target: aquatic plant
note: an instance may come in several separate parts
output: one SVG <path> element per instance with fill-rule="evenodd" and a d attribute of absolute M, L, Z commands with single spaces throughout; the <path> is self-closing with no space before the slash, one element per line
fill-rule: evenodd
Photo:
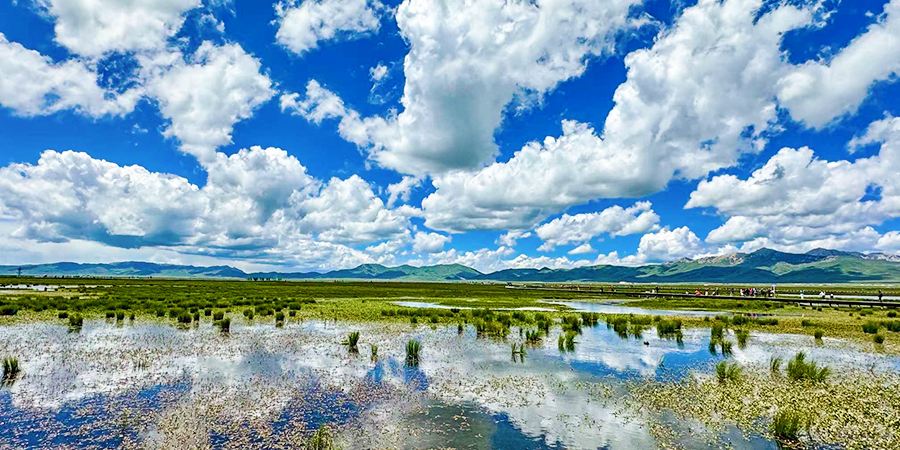
<path fill-rule="evenodd" d="M 231 319 L 227 317 L 217 322 L 222 333 L 229 333 L 230 331 Z"/>
<path fill-rule="evenodd" d="M 370 344 L 371 358 L 374 360 L 378 358 L 378 346 L 374 344 Z"/>
<path fill-rule="evenodd" d="M 213 320 L 218 321 L 222 320 L 224 317 L 224 312 L 222 311 L 216 311 L 213 315 Z"/>
<path fill-rule="evenodd" d="M 677 335 L 681 331 L 682 325 L 681 320 L 661 320 L 656 324 L 657 334 L 661 337 L 669 337 Z"/>
<path fill-rule="evenodd" d="M 599 321 L 599 315 L 596 313 L 586 312 L 581 313 L 581 318 L 584 325 L 587 326 L 593 327 L 597 325 Z"/>
<path fill-rule="evenodd" d="M 511 356 L 513 361 L 516 362 L 518 357 L 520 361 L 524 362 L 524 358 L 527 354 L 524 344 L 520 344 L 512 343 L 511 346 Z"/>
<path fill-rule="evenodd" d="M 783 361 L 781 357 L 772 357 L 770 359 L 769 364 L 770 374 L 774 376 L 779 375 L 781 366 Z"/>
<path fill-rule="evenodd" d="M 724 384 L 728 382 L 738 382 L 742 374 L 742 370 L 736 363 L 724 361 L 722 361 L 716 365 L 716 375 L 719 383 Z"/>
<path fill-rule="evenodd" d="M 713 339 L 709 341 L 708 349 L 709 353 L 713 355 L 717 355 L 718 354 L 717 350 L 718 340 Z"/>
<path fill-rule="evenodd" d="M 821 329 L 816 329 L 814 332 L 814 336 L 815 340 L 820 341 L 824 335 L 824 331 Z"/>
<path fill-rule="evenodd" d="M 12 316 L 17 314 L 18 310 L 19 309 L 11 305 L 2 305 L 4 306 L 0 306 L 0 316 Z"/>
<path fill-rule="evenodd" d="M 799 433 L 802 428 L 803 419 L 801 415 L 792 411 L 780 410 L 775 416 L 772 421 L 771 429 L 773 434 L 778 441 L 783 442 L 790 442 L 797 441 Z"/>
<path fill-rule="evenodd" d="M 278 321 L 284 321 L 285 317 L 284 313 L 282 312 L 278 312 L 275 316 L 275 320 Z"/>
<path fill-rule="evenodd" d="M 204 311 L 204 316 L 210 317 L 211 315 L 212 317 L 212 308 L 206 308 Z"/>
<path fill-rule="evenodd" d="M 802 319 L 801 322 L 801 326 L 804 327 L 810 327 L 815 325 L 815 323 L 810 320 L 806 319 Z"/>
<path fill-rule="evenodd" d="M 82 327 L 83 323 L 83 317 L 80 315 L 77 314 L 69 316 L 69 323 L 70 327 L 77 328 L 78 328 Z"/>
<path fill-rule="evenodd" d="M 17 358 L 9 357 L 5 357 L 3 360 L 3 368 L 2 381 L 5 383 L 9 383 L 15 380 L 18 376 L 20 371 L 19 362 Z"/>
<path fill-rule="evenodd" d="M 576 342 L 575 340 L 577 333 L 573 331 L 569 330 L 570 331 L 566 331 L 564 340 L 565 346 L 566 351 L 574 351 Z"/>
<path fill-rule="evenodd" d="M 883 344 L 885 339 L 884 335 L 880 334 L 875 334 L 873 337 L 873 342 L 877 344 Z"/>
<path fill-rule="evenodd" d="M 749 330 L 743 329 L 735 330 L 735 334 L 739 348 L 744 349 L 750 336 Z"/>
<path fill-rule="evenodd" d="M 862 325 L 862 330 L 864 333 L 871 334 L 876 334 L 880 328 L 880 324 L 878 322 L 874 321 L 867 321 L 866 323 Z"/>
<path fill-rule="evenodd" d="M 420 354 L 421 346 L 420 342 L 415 340 L 408 340 L 406 347 L 406 364 L 409 366 L 418 366 L 420 358 Z"/>
<path fill-rule="evenodd" d="M 66 319 L 70 316 L 69 315 L 67 311 L 60 311 L 58 314 L 58 318 L 61 319 Z"/>
<path fill-rule="evenodd" d="M 786 372 L 789 378 L 794 381 L 807 380 L 815 382 L 824 382 L 830 374 L 830 368 L 826 366 L 819 368 L 815 361 L 806 361 L 806 354 L 801 351 L 786 365 Z"/>
<path fill-rule="evenodd" d="M 326 424 L 321 426 L 305 444 L 304 447 L 305 450 L 336 450 L 336 448 L 330 427 Z"/>
<path fill-rule="evenodd" d="M 562 320 L 561 326 L 564 331 L 571 331 L 577 333 L 581 333 L 581 321 L 578 317 L 574 316 L 564 316 Z"/>
<path fill-rule="evenodd" d="M 116 317 L 116 312 L 114 311 L 106 311 L 105 316 L 106 319 L 112 319 Z"/>
<path fill-rule="evenodd" d="M 186 312 L 182 312 L 178 314 L 177 318 L 177 322 L 180 324 L 190 324 L 192 320 L 192 317 L 190 313 Z"/>
<path fill-rule="evenodd" d="M 722 353 L 723 355 L 728 356 L 732 355 L 733 350 L 733 346 L 732 342 L 728 341 L 722 341 L 721 343 Z"/>
<path fill-rule="evenodd" d="M 526 330 L 525 332 L 526 342 L 533 345 L 539 343 L 541 340 L 541 334 L 540 330 Z"/>
<path fill-rule="evenodd" d="M 766 326 L 777 326 L 779 323 L 778 319 L 772 318 L 758 318 L 754 321 L 759 325 Z"/>
<path fill-rule="evenodd" d="M 894 318 L 897 317 L 897 312 L 892 310 L 890 311 L 888 311 L 886 315 L 890 318 Z"/>
<path fill-rule="evenodd" d="M 359 340 L 360 335 L 360 331 L 354 331 L 349 333 L 347 339 L 341 344 L 348 346 L 349 351 L 353 352 L 357 351 L 357 344 Z"/>
<path fill-rule="evenodd" d="M 724 325 L 717 323 L 713 323 L 711 330 L 711 338 L 714 340 L 722 340 L 724 337 Z"/>

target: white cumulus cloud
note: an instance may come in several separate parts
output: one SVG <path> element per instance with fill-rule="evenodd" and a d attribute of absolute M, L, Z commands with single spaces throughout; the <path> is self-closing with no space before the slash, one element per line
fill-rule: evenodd
<path fill-rule="evenodd" d="M 317 48 L 321 42 L 342 38 L 352 39 L 371 32 L 377 32 L 380 27 L 379 13 L 385 7 L 376 0 L 305 0 L 298 4 L 293 2 L 275 4 L 278 17 L 278 30 L 275 37 L 279 43 L 298 55 Z"/>

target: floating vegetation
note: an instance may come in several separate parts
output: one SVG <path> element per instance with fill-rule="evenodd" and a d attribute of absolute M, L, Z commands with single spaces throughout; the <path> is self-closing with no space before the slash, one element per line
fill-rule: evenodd
<path fill-rule="evenodd" d="M 717 379 L 720 384 L 724 384 L 728 382 L 738 382 L 742 374 L 742 369 L 735 363 L 726 361 L 722 361 L 716 365 L 716 373 Z"/>
<path fill-rule="evenodd" d="M 775 416 L 772 421 L 771 428 L 772 433 L 776 439 L 781 443 L 793 443 L 798 441 L 799 433 L 803 427 L 803 420 L 801 415 L 792 411 L 780 410 Z"/>
<path fill-rule="evenodd" d="M 795 381 L 808 380 L 814 382 L 825 382 L 830 373 L 829 367 L 825 366 L 819 368 L 815 361 L 806 361 L 806 354 L 801 351 L 786 365 L 786 374 L 790 379 Z"/>
<path fill-rule="evenodd" d="M 421 345 L 419 341 L 415 340 L 409 340 L 406 345 L 406 364 L 411 367 L 418 366 L 420 359 L 420 355 Z"/>
<path fill-rule="evenodd" d="M 3 367 L 2 382 L 5 384 L 11 384 L 18 377 L 20 370 L 18 358 L 8 357 L 3 358 Z"/>

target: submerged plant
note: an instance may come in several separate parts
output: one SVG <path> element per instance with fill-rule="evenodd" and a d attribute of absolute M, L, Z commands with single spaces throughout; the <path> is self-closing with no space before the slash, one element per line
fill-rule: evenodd
<path fill-rule="evenodd" d="M 742 374 L 742 369 L 735 363 L 730 363 L 726 361 L 722 361 L 716 365 L 716 373 L 719 384 L 724 384 L 728 382 L 738 382 Z"/>
<path fill-rule="evenodd" d="M 814 361 L 806 362 L 806 353 L 800 352 L 786 365 L 786 372 L 789 378 L 795 381 L 806 380 L 817 382 L 824 382 L 830 374 L 830 369 L 826 366 L 819 368 Z"/>
<path fill-rule="evenodd" d="M 419 356 L 421 348 L 420 342 L 415 340 L 409 340 L 406 346 L 406 364 L 409 366 L 418 366 L 419 362 Z"/>

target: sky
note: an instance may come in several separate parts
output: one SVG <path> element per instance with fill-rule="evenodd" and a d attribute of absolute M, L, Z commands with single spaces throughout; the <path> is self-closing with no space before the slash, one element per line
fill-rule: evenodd
<path fill-rule="evenodd" d="M 324 271 L 370 263 L 423 265 L 460 263 L 486 272 L 510 268 L 565 268 L 602 264 L 638 265 L 769 248 L 796 253 L 818 248 L 898 254 L 900 244 L 900 0 L 317 0 L 268 2 L 243 0 L 15 0 L 0 4 L 0 264 L 139 261 L 201 265 L 228 264 L 245 270 Z"/>

